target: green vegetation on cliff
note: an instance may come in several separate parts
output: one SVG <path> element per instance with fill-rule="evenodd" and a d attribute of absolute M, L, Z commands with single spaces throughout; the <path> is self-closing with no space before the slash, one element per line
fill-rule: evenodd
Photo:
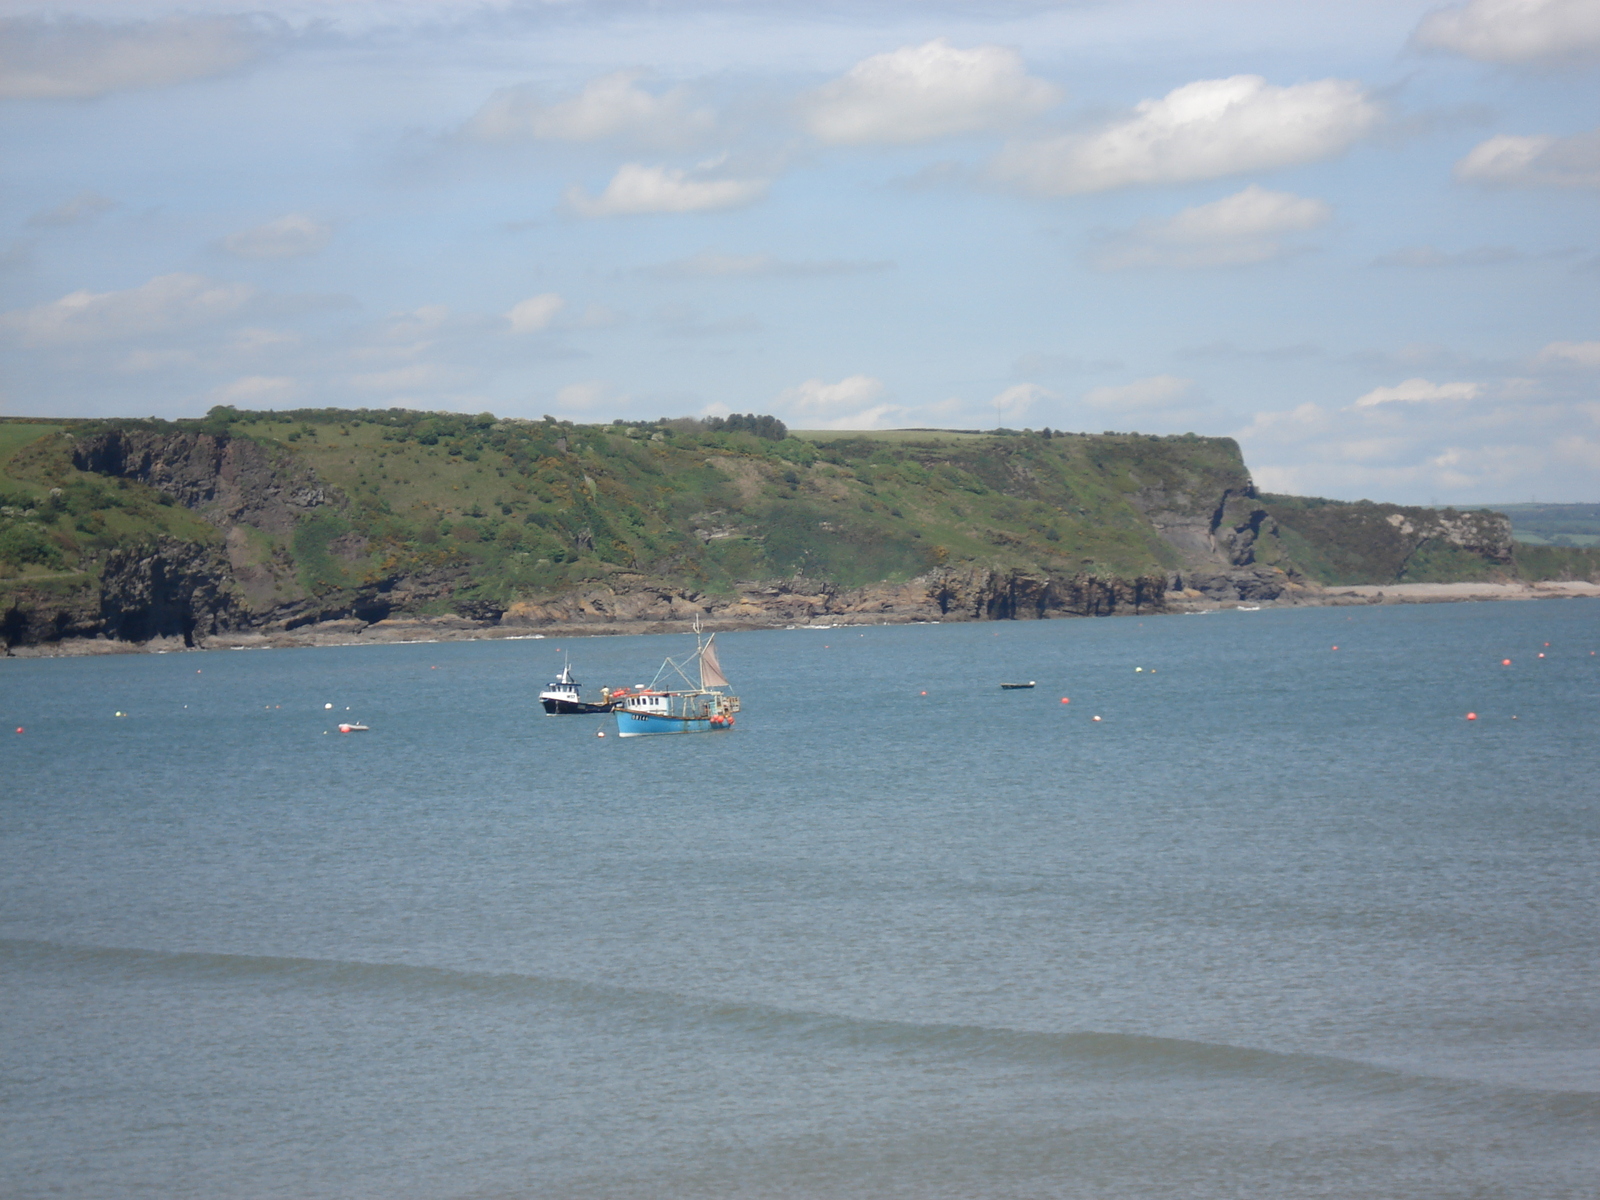
<path fill-rule="evenodd" d="M 493 620 L 510 607 L 593 590 L 668 589 L 684 595 L 731 596 L 767 581 L 851 589 L 976 571 L 1009 578 L 984 611 L 1013 613 L 1018 578 L 1029 596 L 1058 597 L 1051 580 L 1132 590 L 1157 607 L 1165 586 L 1195 589 L 1215 599 L 1273 597 L 1296 575 L 1331 584 L 1535 576 L 1588 577 L 1597 566 L 1553 550 L 1513 555 L 1502 516 L 1257 495 L 1232 439 L 1014 431 L 791 432 L 770 416 L 590 425 L 401 410 L 256 413 L 220 408 L 201 421 L 0 421 L 0 613 L 11 641 L 92 630 L 197 630 L 450 611 Z"/>
<path fill-rule="evenodd" d="M 465 574 L 470 594 L 502 603 L 524 593 L 553 591 L 625 569 L 688 579 L 713 590 L 740 580 L 803 574 L 847 586 L 908 578 L 944 563 L 973 561 L 1060 571 L 1132 575 L 1175 567 L 1179 559 L 1133 502 L 1141 488 L 1160 487 L 1208 498 L 1245 482 L 1235 445 L 1213 439 L 1016 435 L 948 441 L 936 434 L 891 439 L 855 434 L 770 437 L 683 420 L 645 426 L 590 426 L 403 411 L 257 414 L 218 410 L 201 422 L 107 422 L 44 432 L 12 464 L 36 501 L 52 487 L 64 493 L 63 509 L 40 506 L 35 523 L 73 564 L 108 537 L 217 535 L 168 505 L 186 473 L 172 460 L 194 452 L 194 438 L 254 442 L 272 461 L 296 463 L 330 491 L 326 502 L 300 514 L 292 528 L 257 532 L 243 552 L 260 565 L 292 558 L 300 586 L 314 593 L 353 587 L 378 575 L 454 568 Z M 85 458 L 82 448 L 112 435 L 154 460 L 149 467 Z"/>

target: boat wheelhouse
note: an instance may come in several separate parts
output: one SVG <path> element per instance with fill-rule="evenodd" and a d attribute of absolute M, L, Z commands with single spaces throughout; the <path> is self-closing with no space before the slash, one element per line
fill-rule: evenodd
<path fill-rule="evenodd" d="M 540 701 L 546 715 L 581 714 L 601 714 L 611 712 L 616 703 L 610 698 L 608 690 L 603 690 L 601 700 L 596 702 L 582 700 L 580 683 L 572 676 L 569 661 L 556 681 L 540 693 Z"/>

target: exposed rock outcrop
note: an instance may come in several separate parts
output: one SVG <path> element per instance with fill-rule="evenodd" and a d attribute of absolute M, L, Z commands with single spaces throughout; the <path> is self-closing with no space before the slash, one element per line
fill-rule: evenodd
<path fill-rule="evenodd" d="M 300 516 L 327 505 L 343 506 L 344 497 L 315 478 L 309 469 L 289 456 L 275 459 L 261 442 L 221 434 L 152 432 L 146 430 L 108 429 L 84 438 L 73 446 L 72 459 L 77 469 L 137 480 L 167 494 L 222 528 L 243 523 L 272 534 L 291 534 Z"/>
<path fill-rule="evenodd" d="M 211 547 L 164 538 L 153 545 L 119 548 L 109 552 L 102 567 L 100 593 L 100 633 L 127 642 L 142 642 L 161 637 L 182 637 L 185 646 L 239 625 L 246 614 L 235 591 L 226 559 Z"/>
<path fill-rule="evenodd" d="M 1110 615 L 1119 612 L 1163 612 L 1166 581 L 1157 575 L 1127 580 L 1084 575 L 1068 577 L 970 567 L 938 570 L 910 581 L 844 589 L 830 583 L 798 577 L 787 581 L 742 585 L 733 596 L 708 594 L 638 578 L 620 578 L 581 591 L 511 604 L 501 619 L 507 625 L 530 627 L 583 624 L 620 625 L 662 624 L 700 619 L 718 623 L 779 624 L 826 620 L 837 623 L 1017 619 Z"/>

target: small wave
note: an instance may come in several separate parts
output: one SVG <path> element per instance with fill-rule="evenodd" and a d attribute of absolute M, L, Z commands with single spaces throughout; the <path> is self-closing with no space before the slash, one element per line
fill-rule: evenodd
<path fill-rule="evenodd" d="M 612 1011 L 630 1027 L 699 1028 L 726 1042 L 731 1036 L 791 1052 L 802 1050 L 953 1063 L 980 1061 L 1130 1080 L 1277 1084 L 1294 1090 L 1408 1100 L 1446 1109 L 1497 1108 L 1506 1120 L 1561 1120 L 1600 1125 L 1600 1090 L 1547 1090 L 1429 1074 L 1320 1054 L 1288 1052 L 1151 1035 L 1091 1031 L 1049 1032 L 985 1026 L 906 1022 L 789 1009 L 764 1004 L 700 999 L 675 993 L 508 972 L 482 971 L 393 963 L 71 945 L 45 941 L 0 939 L 0 959 L 17 967 L 110 971 L 121 979 L 163 976 L 196 986 L 250 983 L 266 988 L 398 991 L 417 997 L 554 1006 L 590 1015 Z"/>

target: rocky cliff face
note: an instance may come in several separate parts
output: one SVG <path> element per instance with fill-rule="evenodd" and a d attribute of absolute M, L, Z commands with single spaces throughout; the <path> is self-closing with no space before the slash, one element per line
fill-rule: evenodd
<path fill-rule="evenodd" d="M 504 624 L 531 627 L 591 624 L 636 627 L 702 619 L 714 623 L 784 624 L 824 620 L 839 624 L 916 621 L 949 621 L 1030 619 L 1164 611 L 1165 580 L 1157 575 L 1128 580 L 1098 578 L 1086 575 L 1065 577 L 974 567 L 940 569 L 905 583 L 844 589 L 825 581 L 797 578 L 781 582 L 742 585 L 733 596 L 711 594 L 626 576 L 581 591 L 513 604 L 503 615 Z"/>
<path fill-rule="evenodd" d="M 1196 478 L 1189 488 L 1142 487 L 1133 502 L 1182 559 L 1182 566 L 1168 573 L 1164 590 L 1214 602 L 1271 600 L 1280 597 L 1291 585 L 1295 572 L 1284 569 L 1289 557 L 1281 543 L 1277 522 L 1263 503 L 1241 461 L 1238 471 L 1221 480 Z"/>
<path fill-rule="evenodd" d="M 127 642 L 141 642 L 163 637 L 176 637 L 191 646 L 209 636 L 235 628 L 246 622 L 249 615 L 241 604 L 225 557 L 212 548 L 165 538 L 154 544 L 119 548 L 109 553 L 102 567 L 100 589 L 100 633 Z"/>
<path fill-rule="evenodd" d="M 345 498 L 316 479 L 311 470 L 287 455 L 274 457 L 262 443 L 218 434 L 159 433 L 143 430 L 110 429 L 86 437 L 75 443 L 71 457 L 77 469 L 135 480 L 158 489 L 223 529 L 243 523 L 270 534 L 292 534 L 300 517 L 326 505 L 343 506 Z"/>

